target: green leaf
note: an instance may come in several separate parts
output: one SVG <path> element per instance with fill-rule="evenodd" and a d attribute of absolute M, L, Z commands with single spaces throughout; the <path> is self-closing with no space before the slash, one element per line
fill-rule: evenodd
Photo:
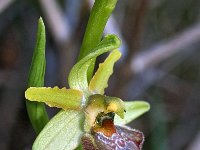
<path fill-rule="evenodd" d="M 58 87 L 50 88 L 42 87 L 38 88 L 32 87 L 30 89 L 29 87 L 25 93 L 25 96 L 28 100 L 33 101 L 44 102 L 51 107 L 56 107 L 61 108 L 65 110 L 69 109 L 73 109 L 80 110 L 82 104 L 83 98 L 83 94 L 81 91 L 72 89 L 68 89 L 64 88 L 60 89 Z"/>
<path fill-rule="evenodd" d="M 45 52 L 46 37 L 45 32 L 45 27 L 42 18 L 40 18 L 38 22 L 38 26 L 37 37 L 36 45 L 35 47 L 33 56 L 31 66 L 29 71 L 28 86 L 28 87 L 35 86 L 40 87 L 44 85 L 44 78 L 46 65 Z"/>
<path fill-rule="evenodd" d="M 86 56 L 98 45 L 101 40 L 106 23 L 108 20 L 111 14 L 114 9 L 117 2 L 117 0 L 95 0 L 95 2 L 92 8 L 89 19 L 84 36 L 79 55 L 78 60 L 80 60 Z M 88 81 L 90 81 L 92 77 L 94 68 L 95 60 L 96 59 L 93 59 L 90 66 L 89 65 L 87 76 L 88 74 Z"/>
<path fill-rule="evenodd" d="M 83 91 L 86 96 L 88 96 L 90 92 L 88 90 L 87 74 L 88 68 L 91 64 L 92 60 L 92 58 L 95 58 L 100 55 L 111 50 L 115 49 L 119 47 L 121 42 L 119 38 L 117 36 L 113 35 L 108 35 L 99 43 L 97 47 L 93 50 L 86 56 L 82 59 L 76 64 L 75 64 L 70 73 L 68 79 L 69 84 L 70 88 L 75 89 L 77 89 Z"/>
<path fill-rule="evenodd" d="M 83 150 L 82 147 L 81 143 L 75 150 Z"/>
<path fill-rule="evenodd" d="M 113 72 L 113 67 L 115 62 L 120 58 L 121 54 L 118 50 L 113 50 L 115 51 L 112 51 L 105 61 L 99 65 L 99 67 L 97 71 L 91 80 L 89 86 L 89 90 L 94 94 L 104 94 L 104 89 L 108 86 L 108 82 L 109 78 Z"/>
<path fill-rule="evenodd" d="M 129 123 L 140 116 L 146 112 L 150 109 L 150 107 L 149 103 L 142 101 L 133 101 L 131 102 L 124 102 L 125 104 L 126 113 L 124 115 L 124 119 L 122 119 L 118 116 L 116 114 L 114 121 L 116 125 L 124 125 Z"/>
<path fill-rule="evenodd" d="M 89 54 L 91 50 L 92 50 L 97 46 L 100 41 L 101 40 L 104 29 L 105 26 L 111 14 L 114 9 L 117 2 L 117 0 L 95 0 L 95 2 L 91 11 L 87 26 L 84 36 L 83 41 L 81 46 L 81 50 L 79 56 L 79 60 L 80 60 Z"/>
<path fill-rule="evenodd" d="M 45 56 L 45 46 L 46 40 L 45 31 L 45 27 L 42 18 L 40 18 L 38 22 L 37 40 L 32 60 L 31 66 L 29 72 L 28 83 L 28 87 L 39 87 L 44 86 L 44 79 L 46 63 Z M 26 105 L 28 114 L 32 125 L 37 135 L 40 131 L 41 131 L 48 121 L 49 121 L 47 112 L 46 112 L 44 104 L 42 103 L 27 101 L 26 100 Z"/>
<path fill-rule="evenodd" d="M 33 145 L 33 150 L 71 150 L 75 149 L 79 145 L 81 137 L 83 133 L 82 128 L 83 117 L 83 113 L 76 111 L 61 111 L 54 117 L 53 117 L 38 136 Z"/>

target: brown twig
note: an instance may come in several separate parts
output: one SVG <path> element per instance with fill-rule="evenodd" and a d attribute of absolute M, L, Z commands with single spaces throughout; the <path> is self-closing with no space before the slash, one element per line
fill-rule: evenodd
<path fill-rule="evenodd" d="M 73 54 L 70 48 L 71 44 L 70 43 L 72 32 L 72 27 L 69 25 L 68 20 L 68 19 L 65 15 L 64 17 L 64 12 L 58 4 L 59 3 L 55 0 L 41 0 L 39 1 L 45 17 L 45 21 L 46 20 L 54 39 L 52 40 L 54 40 L 58 50 L 59 64 L 58 80 L 58 84 L 61 86 L 66 86 L 66 76 L 68 73 L 72 65 L 74 58 L 75 57 L 71 55 Z"/>
<path fill-rule="evenodd" d="M 139 47 L 139 44 L 140 38 L 142 34 L 145 17 L 145 14 L 148 7 L 148 0 L 141 0 L 143 1 L 139 1 L 139 3 L 138 7 L 136 11 L 136 14 L 135 19 L 132 20 L 133 24 L 134 24 L 130 32 L 130 35 L 132 35 L 129 45 L 129 48 L 128 55 L 127 55 L 125 63 L 122 65 L 121 66 L 119 70 L 121 70 L 117 73 L 117 77 L 115 77 L 120 79 L 117 84 L 119 86 L 115 86 L 115 89 L 114 87 L 113 92 L 117 93 L 119 97 L 123 97 L 124 93 L 124 87 L 126 87 L 127 83 L 133 78 L 133 74 L 130 70 L 131 59 L 134 55 L 136 51 Z M 119 87 L 121 88 L 118 88 Z"/>
<path fill-rule="evenodd" d="M 70 35 L 70 29 L 65 18 L 63 13 L 57 2 L 54 0 L 39 0 L 41 6 L 47 22 L 51 31 L 56 42 L 60 43 L 65 42 L 69 39 Z"/>
<path fill-rule="evenodd" d="M 16 0 L 1 0 L 0 3 L 0 15 L 8 6 L 9 8 L 9 4 L 10 5 Z"/>
<path fill-rule="evenodd" d="M 131 33 L 132 38 L 131 39 L 130 49 L 129 54 L 130 52 L 129 57 L 135 56 L 134 55 L 136 50 L 137 51 L 139 49 L 141 36 L 142 35 L 145 21 L 145 15 L 148 8 L 148 2 L 150 1 L 146 0 L 141 0 L 140 2 L 139 0 L 139 5 L 136 11 L 136 13 L 133 20 L 133 24 L 132 31 L 130 31 Z"/>
<path fill-rule="evenodd" d="M 199 23 L 195 25 L 186 30 L 172 38 L 168 40 L 163 40 L 165 41 L 161 42 L 155 46 L 152 47 L 138 54 L 134 57 L 132 58 L 131 67 L 131 71 L 135 73 L 138 73 L 143 71 L 149 67 L 155 65 L 159 64 L 161 62 L 177 53 L 182 51 L 186 49 L 184 48 L 196 42 L 200 41 L 200 23 Z"/>

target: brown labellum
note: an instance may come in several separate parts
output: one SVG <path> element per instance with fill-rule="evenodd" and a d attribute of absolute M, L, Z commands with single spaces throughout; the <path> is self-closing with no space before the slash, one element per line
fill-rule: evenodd
<path fill-rule="evenodd" d="M 116 133 L 113 133 L 112 136 L 109 137 L 104 135 L 103 133 L 99 132 L 93 134 L 93 136 L 95 140 L 95 142 L 99 150 L 141 150 L 144 141 L 144 137 L 143 133 L 137 130 L 131 129 L 127 127 L 115 126 L 116 128 Z"/>
<path fill-rule="evenodd" d="M 137 130 L 129 128 L 125 126 L 114 126 L 113 121 L 114 120 L 106 119 L 102 122 L 102 126 L 100 127 L 96 127 L 92 129 L 92 135 L 90 135 L 90 138 L 88 137 L 84 139 L 85 138 L 82 138 L 82 142 L 84 146 L 84 150 L 90 150 L 88 149 L 95 150 L 142 150 L 142 146 L 144 141 L 144 137 L 143 133 Z"/>

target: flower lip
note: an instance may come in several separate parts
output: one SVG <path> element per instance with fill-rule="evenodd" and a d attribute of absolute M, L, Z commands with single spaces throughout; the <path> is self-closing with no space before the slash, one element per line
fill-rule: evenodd
<path fill-rule="evenodd" d="M 137 130 L 128 128 L 129 127 L 123 126 L 115 126 L 116 132 L 117 133 L 113 133 L 111 136 L 107 136 L 103 133 L 99 131 L 100 132 L 94 132 L 92 133 L 94 138 L 94 140 L 96 144 L 99 149 L 110 150 L 125 150 L 123 149 L 130 150 L 142 150 L 142 146 L 144 141 L 144 137 L 143 133 Z"/>
<path fill-rule="evenodd" d="M 91 148 L 109 150 L 125 150 L 123 149 L 130 150 L 142 150 L 142 146 L 144 141 L 144 137 L 143 133 L 137 130 L 124 126 L 120 126 L 114 125 L 114 113 L 107 113 L 109 114 L 100 113 L 97 117 L 95 127 L 94 125 L 91 129 L 90 138 L 86 138 L 88 137 L 84 136 L 87 140 L 82 140 L 83 146 L 84 144 L 87 148 L 88 146 Z"/>
<path fill-rule="evenodd" d="M 113 133 L 116 133 L 116 130 L 114 124 L 114 115 L 116 114 L 112 113 L 104 114 L 105 113 L 101 113 L 97 116 L 95 125 L 92 128 L 92 132 L 100 132 L 104 134 L 105 136 L 109 137 L 113 135 Z"/>

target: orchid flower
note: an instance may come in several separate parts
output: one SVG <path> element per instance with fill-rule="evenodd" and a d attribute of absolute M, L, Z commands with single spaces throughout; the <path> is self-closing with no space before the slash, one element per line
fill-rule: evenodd
<path fill-rule="evenodd" d="M 149 110 L 149 103 L 142 101 L 123 101 L 119 98 L 105 95 L 105 88 L 107 88 L 109 78 L 113 72 L 113 68 L 116 61 L 120 58 L 121 54 L 117 49 L 120 45 L 120 39 L 115 35 L 108 35 L 101 41 L 93 51 L 76 63 L 71 70 L 68 78 L 69 88 L 49 87 L 31 87 L 26 90 L 25 95 L 26 99 L 32 101 L 43 102 L 51 107 L 55 107 L 63 109 L 56 115 L 52 118 L 40 133 L 33 144 L 33 150 L 62 150 L 60 149 L 69 150 L 76 149 L 78 146 L 85 150 L 99 149 L 110 150 L 120 150 L 124 149 L 129 150 L 141 150 L 144 139 L 143 133 L 137 130 L 129 128 L 124 125 L 130 122 Z M 100 55 L 110 51 L 111 52 L 105 61 L 99 65 L 98 69 L 90 81 L 88 83 L 87 73 L 88 69 L 93 61 L 92 60 Z"/>

